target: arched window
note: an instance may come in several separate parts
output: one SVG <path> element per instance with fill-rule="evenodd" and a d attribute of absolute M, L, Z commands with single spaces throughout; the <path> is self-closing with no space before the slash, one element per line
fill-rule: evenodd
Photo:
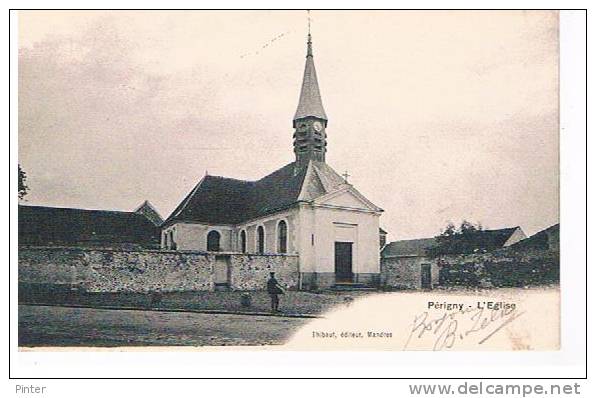
<path fill-rule="evenodd" d="M 257 253 L 262 255 L 265 251 L 265 232 L 263 226 L 259 226 L 257 229 Z"/>
<path fill-rule="evenodd" d="M 243 229 L 240 233 L 240 249 L 242 253 L 246 253 L 246 248 L 247 250 L 246 243 L 246 233 Z"/>
<path fill-rule="evenodd" d="M 287 253 L 287 226 L 286 222 L 283 220 L 278 223 L 278 253 Z"/>
<path fill-rule="evenodd" d="M 207 238 L 207 251 L 220 251 L 220 233 L 214 230 L 213 230 L 208 233 Z"/>

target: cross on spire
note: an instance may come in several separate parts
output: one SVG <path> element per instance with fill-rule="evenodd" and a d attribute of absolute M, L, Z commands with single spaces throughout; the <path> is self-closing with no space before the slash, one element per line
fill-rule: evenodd
<path fill-rule="evenodd" d="M 312 57 L 312 46 L 311 27 L 311 23 L 310 10 L 307 10 L 308 18 L 308 26 L 307 45 L 307 57 Z"/>
<path fill-rule="evenodd" d="M 293 124 L 296 128 L 296 120 L 308 117 L 315 117 L 325 121 L 324 125 L 327 126 L 327 117 L 323 108 L 314 63 L 312 45 L 312 38 L 310 32 L 310 13 L 308 20 L 309 24 L 309 32 L 307 38 L 307 50 L 303 81 L 299 101 L 298 107 L 293 119 Z"/>
<path fill-rule="evenodd" d="M 342 175 L 342 178 L 343 176 L 346 183 L 348 182 L 348 177 L 352 176 L 349 174 L 348 173 L 347 169 Z"/>

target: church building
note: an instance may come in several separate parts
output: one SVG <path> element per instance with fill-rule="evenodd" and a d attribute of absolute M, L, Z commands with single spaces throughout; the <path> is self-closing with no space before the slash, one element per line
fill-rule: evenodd
<path fill-rule="evenodd" d="M 289 255 L 298 256 L 301 286 L 321 288 L 344 284 L 378 285 L 380 269 L 379 236 L 379 218 L 383 210 L 372 203 L 326 162 L 328 118 L 323 107 L 313 57 L 311 37 L 308 33 L 306 62 L 298 106 L 292 122 L 295 160 L 257 181 L 248 181 L 218 176 L 205 175 L 177 207 L 162 225 L 161 246 L 167 250 L 177 250 L 244 253 L 259 255 Z"/>

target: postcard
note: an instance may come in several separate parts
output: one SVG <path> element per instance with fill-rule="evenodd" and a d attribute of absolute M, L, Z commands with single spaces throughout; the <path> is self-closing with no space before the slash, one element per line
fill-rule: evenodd
<path fill-rule="evenodd" d="M 18 11 L 18 345 L 20 351 L 141 350 L 433 351 L 555 351 L 560 350 L 559 141 L 559 11 L 471 11 Z"/>

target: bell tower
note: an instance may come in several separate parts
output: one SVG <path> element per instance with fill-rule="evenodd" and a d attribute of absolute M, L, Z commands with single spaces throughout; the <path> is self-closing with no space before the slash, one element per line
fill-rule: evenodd
<path fill-rule="evenodd" d="M 298 106 L 293 119 L 294 135 L 294 150 L 297 165 L 300 166 L 307 164 L 309 160 L 324 162 L 327 144 L 326 139 L 326 129 L 328 120 L 322 104 L 312 52 L 312 40 L 309 27 L 307 43 L 307 53 L 303 79 Z"/>

